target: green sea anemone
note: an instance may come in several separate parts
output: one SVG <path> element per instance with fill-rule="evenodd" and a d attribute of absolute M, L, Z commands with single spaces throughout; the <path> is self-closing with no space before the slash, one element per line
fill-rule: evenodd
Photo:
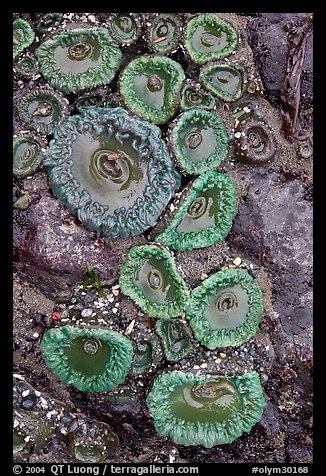
<path fill-rule="evenodd" d="M 160 54 L 167 55 L 174 51 L 178 48 L 182 30 L 182 23 L 180 18 L 176 14 L 161 13 L 157 13 L 149 19 L 147 30 L 147 42 L 149 49 L 155 53 Z"/>
<path fill-rule="evenodd" d="M 115 41 L 121 45 L 128 45 L 133 43 L 139 38 L 141 31 L 141 23 L 139 15 L 134 13 L 115 13 L 111 15 L 109 23 L 110 32 Z"/>
<path fill-rule="evenodd" d="M 249 119 L 240 120 L 235 128 L 234 138 L 235 155 L 238 160 L 255 165 L 264 165 L 269 162 L 274 158 L 276 150 L 276 140 L 270 127 L 261 119 L 247 118 Z"/>
<path fill-rule="evenodd" d="M 175 250 L 188 250 L 209 247 L 223 240 L 231 228 L 236 209 L 236 190 L 232 181 L 226 176 L 214 171 L 208 171 L 194 181 L 183 202 L 170 224 L 160 235 L 156 237 L 156 241 Z"/>
<path fill-rule="evenodd" d="M 198 16 L 189 21 L 186 29 L 185 46 L 193 62 L 199 64 L 203 64 L 214 59 L 223 58 L 230 55 L 235 49 L 238 43 L 238 36 L 236 31 L 231 24 L 221 19 L 216 14 L 206 13 Z"/>
<path fill-rule="evenodd" d="M 178 371 L 162 374 L 155 382 L 147 398 L 147 405 L 154 422 L 155 429 L 160 435 L 170 437 L 175 443 L 187 446 L 200 445 L 210 448 L 216 445 L 229 444 L 246 432 L 250 431 L 254 425 L 261 419 L 265 404 L 264 396 L 259 376 L 255 371 L 242 376 L 229 378 L 215 375 L 195 375 Z"/>
<path fill-rule="evenodd" d="M 164 56 L 144 55 L 135 59 L 129 63 L 120 76 L 120 92 L 127 107 L 132 111 L 147 120 L 156 124 L 164 124 L 170 120 L 175 114 L 178 108 L 179 96 L 185 76 L 184 72 L 180 64 L 173 60 Z"/>
<path fill-rule="evenodd" d="M 245 93 L 247 81 L 246 78 L 246 73 L 244 68 L 240 66 L 231 65 L 227 63 L 223 64 L 219 63 L 211 63 L 201 68 L 199 80 L 206 89 L 218 97 L 227 102 L 233 102 L 240 98 Z"/>
<path fill-rule="evenodd" d="M 184 87 L 183 87 L 181 95 L 180 108 L 184 111 L 194 108 L 200 108 L 208 110 L 213 109 L 215 105 L 215 98 L 208 92 L 201 88 L 199 84 L 188 80 Z"/>
<path fill-rule="evenodd" d="M 120 274 L 119 282 L 122 292 L 132 298 L 139 306 L 142 310 L 152 317 L 161 318 L 175 317 L 181 315 L 186 306 L 189 296 L 189 291 L 185 282 L 178 273 L 177 269 L 172 256 L 168 250 L 159 245 L 150 244 L 141 246 L 133 247 L 130 251 L 126 262 L 121 269 Z"/>
<path fill-rule="evenodd" d="M 35 38 L 35 34 L 28 22 L 18 17 L 13 23 L 13 60 L 28 47 L 32 44 Z"/>
<path fill-rule="evenodd" d="M 69 30 L 63 33 L 58 34 L 42 43 L 36 51 L 36 55 L 39 62 L 41 71 L 44 77 L 54 88 L 67 93 L 76 93 L 82 90 L 94 88 L 98 86 L 110 83 L 114 77 L 120 65 L 122 58 L 122 54 L 118 46 L 115 44 L 106 28 L 90 28 L 88 29 L 79 29 Z"/>
<path fill-rule="evenodd" d="M 228 269 L 217 272 L 192 291 L 188 307 L 186 311 L 186 316 L 197 340 L 210 349 L 240 346 L 256 334 L 263 312 L 263 301 L 262 292 L 257 282 L 243 269 Z"/>
<path fill-rule="evenodd" d="M 42 135 L 47 135 L 52 134 L 57 126 L 61 123 L 64 118 L 68 116 L 68 101 L 59 93 L 48 87 L 41 87 L 25 92 L 18 98 L 17 107 L 18 116 L 27 128 L 37 131 Z"/>
<path fill-rule="evenodd" d="M 41 14 L 41 15 L 37 24 L 37 31 L 40 33 L 47 33 L 53 29 L 58 27 L 63 17 L 63 13 L 47 13 L 45 14 Z"/>
<path fill-rule="evenodd" d="M 13 175 L 19 178 L 24 178 L 32 175 L 36 173 L 43 161 L 43 157 L 42 146 L 44 146 L 40 139 L 35 136 L 20 136 L 13 139 Z"/>
<path fill-rule="evenodd" d="M 132 362 L 133 354 L 132 344 L 128 338 L 117 332 L 105 329 L 95 328 L 76 328 L 68 325 L 46 331 L 40 346 L 45 363 L 56 375 L 62 381 L 83 391 L 96 392 L 105 392 L 115 387 L 124 381 Z"/>
<path fill-rule="evenodd" d="M 183 113 L 170 125 L 169 140 L 178 165 L 181 170 L 189 174 L 199 175 L 208 170 L 214 169 L 220 165 L 220 163 L 226 159 L 228 154 L 228 136 L 223 121 L 219 118 L 215 112 L 197 109 L 191 109 Z"/>
<path fill-rule="evenodd" d="M 179 360 L 186 356 L 192 349 L 191 336 L 189 332 L 183 322 L 179 319 L 161 319 L 156 322 L 155 329 L 157 333 L 161 339 L 165 356 L 168 361 L 174 362 Z"/>
<path fill-rule="evenodd" d="M 14 71 L 17 77 L 18 77 L 25 80 L 29 80 L 33 78 L 38 72 L 39 70 L 38 66 L 37 61 L 34 55 L 31 54 L 27 54 L 18 59 L 14 64 Z"/>
<path fill-rule="evenodd" d="M 136 374 L 142 373 L 150 368 L 152 364 L 154 358 L 155 348 L 155 342 L 151 342 L 150 340 L 146 339 L 141 339 L 138 343 L 134 345 L 134 357 L 132 365 L 132 371 Z"/>
<path fill-rule="evenodd" d="M 49 183 L 54 193 L 87 228 L 112 238 L 139 235 L 154 224 L 180 185 L 180 176 L 174 167 L 158 127 L 131 116 L 122 108 L 94 108 L 85 109 L 81 115 L 76 115 L 66 120 L 56 131 L 48 149 L 44 163 L 49 169 Z"/>

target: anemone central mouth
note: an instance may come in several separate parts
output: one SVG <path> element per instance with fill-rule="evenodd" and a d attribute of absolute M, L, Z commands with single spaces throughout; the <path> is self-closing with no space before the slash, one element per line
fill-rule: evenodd
<path fill-rule="evenodd" d="M 83 347 L 84 352 L 90 355 L 95 355 L 98 351 L 101 346 L 101 344 L 99 340 L 95 339 L 88 339 L 84 342 Z"/>
<path fill-rule="evenodd" d="M 25 58 L 19 62 L 19 68 L 20 68 L 22 72 L 26 72 L 27 74 L 30 70 L 31 71 L 35 70 L 35 66 L 33 62 L 30 58 Z"/>
<path fill-rule="evenodd" d="M 161 274 L 158 270 L 152 270 L 148 275 L 148 280 L 149 286 L 153 289 L 162 289 L 163 285 L 163 278 Z"/>
<path fill-rule="evenodd" d="M 202 402 L 209 401 L 215 401 L 227 395 L 233 395 L 236 391 L 234 385 L 229 381 L 225 379 L 219 379 L 221 380 L 210 381 L 203 384 L 194 385 L 191 390 L 191 394 L 194 399 Z"/>
<path fill-rule="evenodd" d="M 129 177 L 129 168 L 128 164 L 127 155 L 122 151 L 115 152 L 108 150 L 98 150 L 93 154 L 89 168 L 92 176 L 97 183 L 101 182 L 102 177 L 103 178 L 117 184 L 124 184 L 128 181 Z"/>
<path fill-rule="evenodd" d="M 263 133 L 263 131 L 257 128 L 253 129 L 250 129 L 248 133 L 248 142 L 251 148 L 252 147 L 255 151 L 256 152 L 263 152 L 267 138 Z"/>
<path fill-rule="evenodd" d="M 133 22 L 131 18 L 127 16 L 120 16 L 117 22 L 118 25 L 121 30 L 125 33 L 131 33 L 133 29 Z"/>
<path fill-rule="evenodd" d="M 27 145 L 25 149 L 22 152 L 20 158 L 21 162 L 26 163 L 30 161 L 34 157 L 35 153 L 36 146 L 31 145 Z"/>
<path fill-rule="evenodd" d="M 215 35 L 208 33 L 203 33 L 200 38 L 200 40 L 201 44 L 205 47 L 213 47 L 216 43 L 217 39 Z"/>
<path fill-rule="evenodd" d="M 187 211 L 187 213 L 190 217 L 195 218 L 200 218 L 206 211 L 208 203 L 206 197 L 202 196 L 196 198 L 189 207 Z"/>
<path fill-rule="evenodd" d="M 168 328 L 170 340 L 174 341 L 178 341 L 183 339 L 185 337 L 184 334 L 182 327 L 178 322 L 170 322 L 169 324 L 169 328 Z"/>
<path fill-rule="evenodd" d="M 189 102 L 196 105 L 196 104 L 200 103 L 201 99 L 200 94 L 194 91 L 189 91 L 187 97 Z"/>
<path fill-rule="evenodd" d="M 93 49 L 91 45 L 92 44 L 81 42 L 71 45 L 68 49 L 68 58 L 74 61 L 81 61 L 85 59 L 91 55 Z"/>
<path fill-rule="evenodd" d="M 33 113 L 33 116 L 42 117 L 44 118 L 47 117 L 51 116 L 53 113 L 53 107 L 51 103 L 46 101 L 42 101 L 44 102 L 40 102 L 37 107 Z"/>
<path fill-rule="evenodd" d="M 23 31 L 20 29 L 15 29 L 13 32 L 13 46 L 17 46 L 23 39 Z"/>
<path fill-rule="evenodd" d="M 163 81 L 156 75 L 151 75 L 148 77 L 147 84 L 147 88 L 152 92 L 157 92 L 163 89 Z"/>
<path fill-rule="evenodd" d="M 216 302 L 216 307 L 219 312 L 226 312 L 230 310 L 235 307 L 238 307 L 238 302 L 237 298 L 235 294 L 231 292 L 225 292 L 220 295 Z"/>
<path fill-rule="evenodd" d="M 200 145 L 202 142 L 202 135 L 200 132 L 196 131 L 197 132 L 192 132 L 188 133 L 185 137 L 185 144 L 191 149 L 195 149 L 200 146 Z"/>
<path fill-rule="evenodd" d="M 161 38 L 166 36 L 168 34 L 169 30 L 169 25 L 165 23 L 162 23 L 157 27 L 156 32 L 157 37 Z"/>

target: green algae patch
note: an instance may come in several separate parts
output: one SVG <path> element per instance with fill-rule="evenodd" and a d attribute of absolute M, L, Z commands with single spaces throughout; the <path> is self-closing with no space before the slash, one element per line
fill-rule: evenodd
<path fill-rule="evenodd" d="M 191 175 L 198 175 L 210 170 L 217 168 L 227 157 L 228 153 L 228 136 L 223 121 L 219 118 L 215 112 L 195 108 L 182 113 L 170 126 L 169 139 L 177 164 L 180 170 Z"/>
<path fill-rule="evenodd" d="M 123 382 L 131 365 L 133 354 L 132 344 L 129 339 L 117 332 L 104 329 L 92 328 L 78 328 L 70 326 L 50 329 L 45 333 L 40 346 L 45 363 L 56 375 L 62 381 L 83 391 L 96 392 L 105 392 L 115 387 Z"/>
<path fill-rule="evenodd" d="M 44 77 L 54 88 L 66 93 L 76 93 L 82 90 L 94 88 L 101 85 L 109 84 L 114 77 L 119 67 L 122 60 L 122 54 L 119 48 L 114 42 L 106 28 L 91 28 L 89 29 L 77 29 L 58 34 L 42 43 L 36 51 L 36 55 L 38 59 L 41 71 Z"/>
<path fill-rule="evenodd" d="M 190 190 L 187 192 L 186 197 L 170 224 L 161 234 L 156 237 L 156 241 L 175 250 L 188 250 L 208 247 L 220 242 L 223 240 L 231 229 L 236 209 L 236 189 L 231 179 L 224 175 L 214 171 L 209 171 L 204 174 L 195 180 Z"/>
<path fill-rule="evenodd" d="M 240 346 L 256 334 L 263 312 L 263 299 L 262 292 L 257 282 L 244 269 L 227 269 L 214 274 L 192 291 L 188 307 L 186 312 L 186 316 L 197 340 L 210 349 Z"/>
<path fill-rule="evenodd" d="M 185 282 L 178 273 L 174 260 L 170 252 L 159 245 L 142 245 L 144 246 L 133 247 L 130 251 L 126 262 L 121 269 L 120 274 L 119 282 L 122 292 L 132 298 L 140 308 L 150 316 L 158 318 L 164 318 L 175 317 L 181 315 L 187 304 L 189 296 L 189 291 Z"/>
<path fill-rule="evenodd" d="M 155 329 L 160 338 L 162 343 L 165 356 L 167 360 L 173 362 L 178 361 L 184 357 L 189 354 L 192 349 L 191 337 L 188 331 L 183 323 L 180 319 L 161 319 L 156 322 Z"/>
<path fill-rule="evenodd" d="M 147 27 L 147 40 L 148 48 L 155 53 L 165 55 L 170 54 L 178 48 L 182 30 L 182 21 L 176 14 L 157 13 L 153 18 L 151 18 Z"/>
<path fill-rule="evenodd" d="M 201 68 L 199 80 L 205 88 L 219 98 L 227 102 L 233 102 L 240 98 L 244 93 L 246 89 L 246 77 L 245 68 L 238 66 L 232 66 L 228 64 L 212 63 Z"/>
<path fill-rule="evenodd" d="M 28 47 L 32 44 L 35 38 L 35 34 L 28 22 L 18 17 L 13 23 L 13 60 Z"/>
<path fill-rule="evenodd" d="M 178 106 L 180 93 L 185 76 L 184 72 L 180 64 L 173 60 L 165 56 L 145 55 L 131 61 L 125 68 L 120 77 L 120 92 L 123 98 L 125 105 L 133 112 L 147 120 L 156 124 L 164 124 L 170 120 L 176 113 Z"/>
<path fill-rule="evenodd" d="M 180 185 L 180 175 L 173 164 L 159 128 L 142 120 L 130 115 L 122 108 L 92 108 L 84 109 L 81 115 L 76 115 L 66 120 L 56 131 L 47 151 L 44 163 L 49 169 L 49 183 L 54 193 L 87 228 L 113 238 L 139 235 L 154 224 Z"/>
<path fill-rule="evenodd" d="M 255 371 L 242 376 L 229 378 L 212 375 L 195 375 L 178 371 L 173 371 L 161 375 L 154 383 L 146 402 L 156 430 L 160 435 L 169 437 L 175 443 L 187 446 L 201 445 L 208 448 L 218 445 L 231 443 L 245 432 L 249 432 L 256 423 L 261 419 L 265 404 L 264 396 L 259 376 Z"/>
<path fill-rule="evenodd" d="M 216 59 L 227 57 L 236 49 L 238 42 L 238 36 L 237 32 L 231 24 L 223 20 L 215 14 L 207 13 L 198 16 L 189 21 L 186 29 L 185 46 L 193 62 L 199 64 L 203 64 Z"/>

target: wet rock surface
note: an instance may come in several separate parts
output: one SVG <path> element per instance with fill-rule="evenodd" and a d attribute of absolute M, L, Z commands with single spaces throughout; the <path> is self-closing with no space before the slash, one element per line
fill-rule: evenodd
<path fill-rule="evenodd" d="M 14 372 L 22 376 L 45 400 L 54 399 L 68 412 L 81 412 L 90 428 L 92 421 L 106 423 L 119 438 L 119 446 L 106 456 L 106 461 L 136 463 L 147 462 L 170 463 L 227 462 L 255 462 L 306 463 L 312 461 L 312 165 L 312 157 L 302 158 L 298 152 L 298 143 L 288 144 L 281 133 L 281 117 L 278 98 L 285 78 L 288 46 L 284 23 L 298 21 L 308 14 L 256 14 L 250 17 L 235 16 L 240 25 L 247 25 L 246 31 L 266 90 L 264 94 L 272 103 L 270 110 L 276 121 L 271 124 L 281 153 L 271 164 L 260 168 L 247 167 L 233 159 L 231 146 L 229 157 L 219 170 L 230 176 L 237 188 L 238 206 L 232 229 L 225 241 L 206 249 L 175 253 L 177 265 L 190 288 L 197 286 L 208 276 L 224 267 L 244 267 L 260 284 L 264 297 L 264 315 L 258 334 L 240 348 L 209 351 L 193 340 L 193 350 L 187 357 L 172 365 L 166 361 L 154 330 L 154 323 L 129 299 L 122 295 L 117 284 L 119 271 L 131 246 L 147 243 L 169 219 L 165 214 L 155 228 L 143 236 L 125 240 L 106 240 L 85 229 L 53 196 L 48 187 L 45 170 L 25 180 L 14 179 L 14 201 L 25 191 L 32 201 L 25 211 L 14 210 Z M 202 373 L 234 375 L 254 370 L 260 373 L 267 403 L 262 419 L 249 434 L 244 434 L 231 444 L 208 449 L 176 445 L 157 434 L 145 404 L 145 399 L 153 380 L 164 369 L 180 369 Z M 87 394 L 61 383 L 44 364 L 39 347 L 43 333 L 52 326 L 78 322 L 99 323 L 124 333 L 135 342 L 144 337 L 157 341 L 157 357 L 150 371 L 137 375 L 130 372 L 124 384 L 106 394 Z M 25 457 L 25 461 L 62 463 L 77 461 L 69 452 L 67 442 L 54 432 L 51 438 L 41 451 L 35 451 Z M 312 41 L 310 36 L 307 41 L 301 87 L 301 117 L 309 117 L 312 97 Z M 86 266 L 94 268 L 101 278 L 105 297 L 101 297 L 93 286 L 81 286 Z M 27 395 L 19 400 L 27 413 L 35 404 L 36 398 Z M 187 76 L 198 73 L 198 68 L 188 63 Z M 57 432 L 70 422 L 62 417 Z M 226 122 L 227 131 L 232 134 L 232 126 Z"/>

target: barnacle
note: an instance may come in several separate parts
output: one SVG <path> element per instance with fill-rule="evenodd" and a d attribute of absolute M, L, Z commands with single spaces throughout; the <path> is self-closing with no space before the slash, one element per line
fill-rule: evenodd
<path fill-rule="evenodd" d="M 189 174 L 199 175 L 208 170 L 215 169 L 223 161 L 227 158 L 228 150 L 228 138 L 223 121 L 219 118 L 215 112 L 194 108 L 183 113 L 170 125 L 169 140 L 178 165 L 181 170 Z"/>
<path fill-rule="evenodd" d="M 147 120 L 156 124 L 164 124 L 170 120 L 177 110 L 180 93 L 185 76 L 184 72 L 180 64 L 173 60 L 165 56 L 145 55 L 131 61 L 124 70 L 120 77 L 120 92 L 126 105 L 129 109 Z"/>
<path fill-rule="evenodd" d="M 182 23 L 180 18 L 176 14 L 158 13 L 153 16 L 148 23 L 147 34 L 147 41 L 149 49 L 156 53 L 166 55 L 176 50 L 178 47 L 182 29 Z"/>
<path fill-rule="evenodd" d="M 43 163 L 49 167 L 49 181 L 54 193 L 87 228 L 111 237 L 126 237 L 140 234 L 154 224 L 180 184 L 180 176 L 173 166 L 159 128 L 144 121 L 131 116 L 123 108 L 86 108 L 82 114 L 71 117 L 57 128 Z"/>
<path fill-rule="evenodd" d="M 13 60 L 28 47 L 32 44 L 35 38 L 35 34 L 28 22 L 18 17 L 13 23 Z"/>
<path fill-rule="evenodd" d="M 231 179 L 224 175 L 214 171 L 208 171 L 196 179 L 187 193 L 184 201 L 169 225 L 160 235 L 156 237 L 156 241 L 175 250 L 187 250 L 211 246 L 223 240 L 231 228 L 236 208 L 236 189 Z"/>
<path fill-rule="evenodd" d="M 40 87 L 35 89 L 32 91 L 25 91 L 18 99 L 17 106 L 17 110 L 19 117 L 26 127 L 36 131 L 43 135 L 47 135 L 52 134 L 54 130 L 68 114 L 68 101 L 59 93 L 48 87 Z"/>
<path fill-rule="evenodd" d="M 276 151 L 276 141 L 273 133 L 270 127 L 261 119 L 255 119 L 250 117 L 247 119 L 240 120 L 235 128 L 234 138 L 235 156 L 241 161 L 256 165 L 264 165 L 273 159 Z"/>
<path fill-rule="evenodd" d="M 265 405 L 265 400 L 258 373 L 252 372 L 241 376 L 229 378 L 216 375 L 195 375 L 178 371 L 173 371 L 161 375 L 155 382 L 147 398 L 147 405 L 157 431 L 161 435 L 170 437 L 175 443 L 187 446 L 196 445 L 201 445 L 208 448 L 218 445 L 231 443 L 245 432 L 249 432 L 252 428 L 261 418 Z"/>
<path fill-rule="evenodd" d="M 75 29 L 56 35 L 42 43 L 36 51 L 36 55 L 39 62 L 41 71 L 44 77 L 54 88 L 67 93 L 76 93 L 81 90 L 90 89 L 102 85 L 110 83 L 119 68 L 122 58 L 122 54 L 118 46 L 115 44 L 106 28 L 91 28 L 87 29 Z"/>
<path fill-rule="evenodd" d="M 41 149 L 43 144 L 38 137 L 32 136 L 20 136 L 13 139 L 13 175 L 17 177 L 22 178 L 33 175 L 39 168 L 43 160 L 43 154 Z"/>
<path fill-rule="evenodd" d="M 244 94 L 247 82 L 245 69 L 241 66 L 237 66 L 228 64 L 216 63 L 210 63 L 202 67 L 199 76 L 199 80 L 207 90 L 211 92 L 218 97 L 225 101 L 230 102 L 236 101 L 238 99 Z"/>
<path fill-rule="evenodd" d="M 240 346 L 256 334 L 263 312 L 263 305 L 262 292 L 257 282 L 243 269 L 228 269 L 217 272 L 192 291 L 188 307 L 186 311 L 186 316 L 197 340 L 210 349 L 214 349 L 219 347 Z"/>
<path fill-rule="evenodd" d="M 37 74 L 39 69 L 38 66 L 37 61 L 34 55 L 30 54 L 27 54 L 18 59 L 14 64 L 14 71 L 17 77 L 27 80 L 31 79 L 32 78 Z"/>
<path fill-rule="evenodd" d="M 235 49 L 238 43 L 238 36 L 236 31 L 231 24 L 223 20 L 215 14 L 207 13 L 198 16 L 189 21 L 187 25 L 186 31 L 185 46 L 193 62 L 199 64 L 203 64 L 214 59 L 223 58 L 230 55 Z"/>
<path fill-rule="evenodd" d="M 75 387 L 80 390 L 94 392 L 105 392 L 115 387 L 123 382 L 131 365 L 133 354 L 132 344 L 128 338 L 117 332 L 105 329 L 95 328 L 79 328 L 66 325 L 59 328 L 52 328 L 45 333 L 40 346 L 45 363 L 56 375 L 62 381 Z"/>
<path fill-rule="evenodd" d="M 110 32 L 112 36 L 116 41 L 118 43 L 122 45 L 128 45 L 133 43 L 137 40 L 140 35 L 141 31 L 141 24 L 140 19 L 138 14 L 132 13 L 114 13 L 110 18 Z"/>
<path fill-rule="evenodd" d="M 119 282 L 122 292 L 132 298 L 139 306 L 144 311 L 152 317 L 160 318 L 175 317 L 181 314 L 187 303 L 189 295 L 189 291 L 185 282 L 178 273 L 177 269 L 172 256 L 168 250 L 158 245 L 153 244 L 134 247 L 130 250 L 127 261 L 121 268 Z"/>
<path fill-rule="evenodd" d="M 190 334 L 183 323 L 181 319 L 161 319 L 156 322 L 155 330 L 161 339 L 163 346 L 165 356 L 168 360 L 173 362 L 181 359 L 187 355 L 192 349 L 191 338 Z"/>
<path fill-rule="evenodd" d="M 182 90 L 181 95 L 180 108 L 184 111 L 188 110 L 192 108 L 200 108 L 209 110 L 214 108 L 215 104 L 215 98 L 211 94 L 200 87 L 200 85 L 195 83 L 189 80 L 184 86 Z"/>

